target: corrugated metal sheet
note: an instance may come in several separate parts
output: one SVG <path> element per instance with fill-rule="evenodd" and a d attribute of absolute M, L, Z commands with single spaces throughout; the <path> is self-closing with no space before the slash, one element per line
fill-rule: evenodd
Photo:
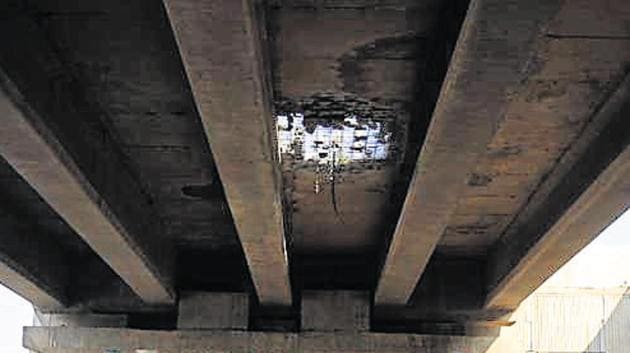
<path fill-rule="evenodd" d="M 516 324 L 502 329 L 501 334 L 490 348 L 487 353 L 521 353 L 525 352 L 538 353 L 630 353 L 630 291 L 626 288 L 594 289 L 554 288 L 536 292 L 522 303 L 511 319 Z"/>

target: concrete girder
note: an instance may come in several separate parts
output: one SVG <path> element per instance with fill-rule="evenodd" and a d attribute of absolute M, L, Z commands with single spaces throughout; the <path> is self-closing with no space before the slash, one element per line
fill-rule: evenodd
<path fill-rule="evenodd" d="M 486 309 L 502 309 L 513 310 L 532 292 L 590 242 L 598 236 L 600 232 L 630 207 L 630 119 L 630 75 L 628 75 L 600 109 L 574 145 L 563 156 L 556 167 L 531 198 L 530 206 L 522 210 L 512 229 L 501 238 L 490 256 L 487 269 L 489 287 L 485 305 Z"/>
<path fill-rule="evenodd" d="M 403 305 L 407 303 L 447 225 L 451 215 L 456 208 L 469 174 L 480 154 L 484 152 L 503 116 L 503 109 L 512 92 L 527 74 L 527 65 L 535 48 L 536 41 L 540 36 L 541 25 L 547 22 L 557 11 L 560 1 L 538 1 L 516 0 L 506 1 L 484 0 L 471 0 L 438 100 L 424 144 L 420 152 L 416 167 L 380 276 L 375 295 L 375 304 L 380 305 Z"/>
<path fill-rule="evenodd" d="M 546 178 L 558 165 L 560 158 L 575 144 L 584 144 L 582 132 L 594 123 L 593 118 L 597 110 L 617 87 L 627 71 L 626 58 L 630 57 L 630 41 L 624 39 L 623 23 L 628 18 L 629 2 L 622 0 L 609 0 L 606 5 L 586 0 L 573 0 L 565 2 L 550 22 L 546 25 L 528 65 L 531 69 L 519 87 L 511 96 L 503 111 L 504 116 L 486 150 L 476 163 L 462 195 L 437 248 L 439 256 L 484 257 L 500 237 L 518 229 L 517 223 L 525 209 L 535 210 L 540 201 L 530 198 L 534 193 L 545 198 L 538 190 L 541 183 L 550 184 Z"/>
<path fill-rule="evenodd" d="M 140 351 L 189 353 L 204 352 L 262 353 L 285 352 L 297 353 L 318 352 L 407 352 L 424 353 L 439 351 L 481 353 L 486 351 L 493 339 L 488 337 L 468 337 L 373 333 L 288 333 L 225 331 L 158 331 L 96 328 L 25 327 L 24 332 L 23 343 L 26 348 L 41 353 L 69 352 L 74 353 L 100 353 L 108 351 L 114 351 L 122 353 L 135 353 Z"/>
<path fill-rule="evenodd" d="M 244 0 L 236 1 L 187 0 L 181 1 L 166 0 L 165 3 L 194 96 L 235 223 L 259 300 L 262 304 L 291 305 L 291 295 L 288 261 L 285 246 L 283 210 L 281 198 L 281 183 L 275 144 L 273 137 L 275 131 L 271 105 L 271 92 L 264 56 L 264 21 L 259 20 L 253 1 Z"/>
<path fill-rule="evenodd" d="M 185 292 L 180 294 L 177 324 L 178 329 L 186 330 L 190 329 L 199 330 L 247 330 L 249 317 L 249 293 L 225 292 Z"/>
<path fill-rule="evenodd" d="M 52 240 L 45 235 L 36 234 L 34 229 L 19 221 L 17 217 L 6 212 L 4 206 L 0 218 L 0 283 L 32 303 L 37 307 L 52 310 L 62 308 L 68 305 L 67 291 L 68 277 L 68 268 L 62 251 Z M 4 114 L 2 99 L 0 95 L 0 116 Z"/>
<path fill-rule="evenodd" d="M 170 282 L 171 263 L 174 258 L 171 247 L 163 241 L 156 227 L 158 223 L 145 194 L 129 170 L 114 142 L 82 117 L 66 89 L 50 92 L 51 83 L 47 82 L 48 76 L 42 67 L 35 64 L 27 66 L 31 72 L 27 74 L 15 68 L 18 63 L 3 55 L 0 62 L 6 72 L 0 71 L 0 120 L 0 152 L 5 159 L 99 256 L 147 303 L 158 304 L 171 304 L 174 300 L 174 294 Z M 23 83 L 25 74 L 39 79 L 17 87 L 9 73 Z M 33 48 L 37 48 L 39 41 L 34 37 Z M 33 59 L 24 57 L 19 59 L 26 61 Z"/>

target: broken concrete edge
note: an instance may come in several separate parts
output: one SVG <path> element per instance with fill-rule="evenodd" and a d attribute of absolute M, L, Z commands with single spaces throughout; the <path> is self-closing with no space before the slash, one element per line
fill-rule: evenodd
<path fill-rule="evenodd" d="M 368 352 L 385 351 L 408 352 L 432 352 L 434 347 L 439 347 L 445 351 L 464 351 L 472 353 L 483 353 L 493 341 L 493 337 L 475 337 L 373 333 L 290 333 L 226 331 L 159 331 L 101 328 L 31 327 L 25 327 L 23 331 L 23 347 L 42 353 L 63 352 L 101 353 L 114 350 L 123 353 L 134 353 L 140 350 L 150 350 L 159 352 L 210 351 L 242 353 L 258 352 L 262 353 L 277 352 L 319 352 L 324 351 L 347 352 Z"/>
<path fill-rule="evenodd" d="M 528 74 L 531 53 L 536 49 L 536 44 L 542 36 L 542 26 L 557 12 L 559 1 L 551 1 L 530 11 L 515 11 L 514 8 L 532 9 L 530 2 L 520 1 L 503 2 L 499 5 L 489 0 L 472 0 L 463 23 L 433 114 L 404 203 L 377 285 L 375 301 L 379 305 L 403 305 L 407 304 L 437 245 L 464 189 L 466 181 L 476 162 L 492 138 L 503 117 L 504 104 L 509 100 L 509 93 L 522 85 L 522 78 Z M 487 47 L 489 42 L 508 53 L 514 45 L 522 45 L 525 49 L 517 55 L 489 60 L 478 47 Z M 489 106 L 481 96 L 474 104 L 460 104 L 462 95 L 475 95 L 481 92 L 499 102 Z M 511 36 L 495 36 L 498 31 L 513 25 L 516 21 L 519 30 L 510 32 Z M 497 12 L 513 14 L 499 18 L 491 15 Z M 471 66 L 480 61 L 484 63 L 482 67 Z M 492 23 L 492 27 L 488 30 L 488 23 Z M 494 48 L 492 53 L 501 52 Z"/>
<path fill-rule="evenodd" d="M 488 264 L 488 292 L 484 307 L 488 309 L 498 309 L 515 310 L 519 304 L 557 270 L 599 235 L 599 233 L 630 207 L 630 150 L 630 122 L 627 118 L 630 106 L 627 94 L 630 90 L 630 75 L 628 75 L 596 114 L 591 125 L 582 133 L 589 146 L 584 146 L 580 139 L 567 151 L 550 176 L 537 192 L 544 193 L 545 202 L 539 202 L 537 210 L 527 210 L 528 220 L 520 220 L 518 229 L 509 231 L 506 237 L 501 238 L 491 254 Z M 534 196 L 531 200 L 537 200 L 543 196 Z"/>
<path fill-rule="evenodd" d="M 273 121 L 268 78 L 265 74 L 262 49 L 260 41 L 263 35 L 255 13 L 255 4 L 251 1 L 240 1 L 227 3 L 172 1 L 166 0 L 164 4 L 205 131 L 245 255 L 254 287 L 261 304 L 291 306 L 292 300 L 283 211 L 277 157 L 271 133 Z M 247 144 L 236 150 L 233 145 L 233 141 L 239 139 Z M 229 61 L 233 64 L 227 67 L 216 64 L 217 60 Z M 220 49 L 211 55 L 203 51 L 210 47 Z M 225 99 L 209 99 L 221 96 Z M 224 45 L 227 39 L 231 45 Z"/>
<path fill-rule="evenodd" d="M 148 302 L 173 304 L 174 300 L 174 292 L 169 283 L 170 279 L 169 270 L 157 264 L 156 251 L 163 255 L 166 250 L 171 248 L 167 245 L 141 244 L 135 236 L 129 233 L 130 228 L 119 219 L 119 213 L 110 208 L 107 202 L 108 198 L 101 195 L 57 137 L 44 118 L 30 106 L 23 95 L 4 71 L 0 69 L 0 84 L 4 110 L 6 110 L 4 118 L 7 122 L 0 130 L 2 137 L 2 155 L 7 161 L 38 193 L 138 295 Z M 160 256 L 161 264 L 168 263 L 169 256 Z M 112 237 L 102 237 L 103 232 L 108 233 Z M 76 206 L 77 200 L 81 203 L 81 207 Z M 39 160 L 35 163 L 30 159 L 34 158 Z M 143 235 L 141 239 L 150 239 Z M 116 246 L 112 246 L 112 242 L 117 242 Z M 28 150 L 23 146 L 28 143 Z M 143 273 L 135 273 L 140 269 Z M 152 241 L 157 242 L 153 235 Z"/>

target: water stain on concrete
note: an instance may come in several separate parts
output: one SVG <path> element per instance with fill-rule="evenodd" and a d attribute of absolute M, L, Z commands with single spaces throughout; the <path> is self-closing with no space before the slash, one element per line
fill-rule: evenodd
<path fill-rule="evenodd" d="M 360 46 L 345 54 L 339 60 L 339 77 L 342 83 L 343 91 L 359 95 L 369 95 L 370 89 L 370 80 L 367 76 L 367 71 L 370 70 L 366 65 L 372 61 L 405 61 L 416 62 L 426 50 L 427 42 L 425 37 L 410 34 L 409 35 L 381 38 L 362 46 Z"/>

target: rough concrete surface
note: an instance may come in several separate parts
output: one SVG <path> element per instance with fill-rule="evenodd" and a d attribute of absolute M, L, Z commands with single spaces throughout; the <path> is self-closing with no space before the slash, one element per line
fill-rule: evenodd
<path fill-rule="evenodd" d="M 622 0 L 504 0 L 183 0 L 92 1 L 56 0 L 11 0 L 0 3 L 0 85 L 0 281 L 38 306 L 47 315 L 74 315 L 81 326 L 96 315 L 123 315 L 130 330 L 51 329 L 60 344 L 56 349 L 43 340 L 45 350 L 108 350 L 97 342 L 128 342 L 128 349 L 141 349 L 138 339 L 170 349 L 199 350 L 203 343 L 243 351 L 249 343 L 255 349 L 348 351 L 391 350 L 438 351 L 459 339 L 417 336 L 421 334 L 472 335 L 507 324 L 505 317 L 521 300 L 627 208 L 628 78 L 630 2 Z M 313 301 L 321 291 L 361 292 L 360 301 Z M 179 315 L 193 319 L 192 329 L 235 329 L 242 332 L 177 333 Z M 238 305 L 203 297 L 233 292 Z M 297 333 L 301 330 L 339 330 L 335 333 Z M 465 345 L 449 347 L 458 352 L 475 351 Z M 197 302 L 186 293 L 203 293 Z M 351 327 L 364 333 L 341 333 Z"/>

